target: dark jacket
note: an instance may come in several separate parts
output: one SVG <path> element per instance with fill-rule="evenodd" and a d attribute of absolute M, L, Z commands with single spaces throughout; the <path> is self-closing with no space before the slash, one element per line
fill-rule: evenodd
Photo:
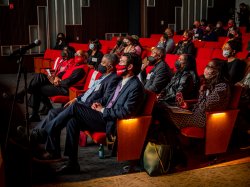
<path fill-rule="evenodd" d="M 101 81 L 100 86 L 93 91 L 86 100 L 85 103 L 85 105 L 90 106 L 94 103 L 92 102 L 98 102 L 102 103 L 106 102 L 107 98 L 115 91 L 117 85 L 121 78 L 117 76 L 116 72 L 114 72 L 110 74 Z M 81 97 L 85 94 L 83 94 L 79 96 L 78 95 L 77 100 L 81 102 Z"/>
<path fill-rule="evenodd" d="M 168 103 L 169 104 L 175 104 L 176 93 L 179 92 L 181 92 L 183 96 L 184 99 L 190 99 L 192 98 L 192 94 L 194 87 L 194 82 L 191 73 L 188 71 L 184 71 L 182 72 L 177 72 L 173 77 L 170 82 L 162 92 L 163 96 L 158 100 L 162 100 Z"/>
<path fill-rule="evenodd" d="M 172 75 L 172 73 L 170 68 L 163 60 L 159 62 L 158 62 L 150 72 L 146 76 L 146 70 L 142 71 L 141 74 L 144 84 L 144 88 L 147 90 L 154 92 L 157 94 L 159 94 L 164 87 L 170 82 Z"/>
<path fill-rule="evenodd" d="M 96 51 L 96 53 L 92 56 L 91 57 L 92 50 L 88 50 L 87 52 L 89 56 L 87 60 L 87 62 L 89 65 L 93 65 L 96 70 L 98 69 L 98 65 L 99 65 L 103 56 L 103 53 L 100 51 Z"/>
<path fill-rule="evenodd" d="M 138 78 L 137 76 L 134 76 L 124 85 L 117 97 L 112 107 L 110 108 L 105 108 L 103 112 L 103 118 L 107 121 L 106 130 L 107 135 L 112 134 L 114 133 L 116 129 L 115 126 L 117 119 L 127 119 L 132 117 L 136 115 L 141 107 L 145 97 L 144 89 L 142 84 Z M 100 103 L 104 106 L 108 106 L 107 105 L 111 99 L 112 100 L 114 93 L 110 95 L 110 96 L 106 103 Z"/>
<path fill-rule="evenodd" d="M 195 56 L 196 54 L 196 50 L 194 45 L 192 41 L 192 40 L 191 40 L 186 43 L 182 43 L 185 41 L 179 41 L 173 53 L 174 54 L 180 55 L 183 54 L 189 54 Z"/>

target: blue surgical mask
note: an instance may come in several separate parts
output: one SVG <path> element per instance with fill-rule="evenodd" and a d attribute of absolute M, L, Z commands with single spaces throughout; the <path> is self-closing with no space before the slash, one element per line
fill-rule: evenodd
<path fill-rule="evenodd" d="M 223 57 L 228 58 L 230 55 L 230 51 L 228 50 L 223 50 L 223 55 L 222 53 Z"/>
<path fill-rule="evenodd" d="M 89 49 L 92 50 L 95 48 L 95 45 L 92 43 L 89 44 Z"/>

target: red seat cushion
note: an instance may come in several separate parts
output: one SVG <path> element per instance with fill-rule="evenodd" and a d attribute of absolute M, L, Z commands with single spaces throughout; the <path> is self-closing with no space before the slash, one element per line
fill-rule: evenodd
<path fill-rule="evenodd" d="M 60 95 L 56 96 L 50 97 L 51 101 L 55 103 L 67 103 L 69 100 L 69 96 L 63 96 Z"/>
<path fill-rule="evenodd" d="M 84 133 L 91 137 L 95 143 L 104 144 L 105 146 L 106 142 L 106 133 L 104 132 L 96 132 L 84 131 Z"/>
<path fill-rule="evenodd" d="M 205 136 L 205 132 L 204 128 L 192 127 L 186 127 L 181 129 L 181 134 L 187 137 L 196 138 L 204 138 Z"/>

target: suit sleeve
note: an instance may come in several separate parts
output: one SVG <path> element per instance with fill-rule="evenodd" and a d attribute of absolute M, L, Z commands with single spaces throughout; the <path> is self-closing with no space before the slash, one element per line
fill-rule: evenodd
<path fill-rule="evenodd" d="M 130 90 L 126 96 L 125 101 L 123 104 L 119 105 L 115 108 L 106 108 L 104 109 L 103 114 L 104 119 L 109 120 L 124 119 L 129 118 L 135 115 L 142 103 L 144 96 L 143 86 L 137 86 Z"/>

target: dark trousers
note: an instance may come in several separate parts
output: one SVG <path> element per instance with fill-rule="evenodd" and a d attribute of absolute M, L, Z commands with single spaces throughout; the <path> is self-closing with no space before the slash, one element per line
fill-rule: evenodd
<path fill-rule="evenodd" d="M 85 105 L 81 103 L 76 102 L 71 105 L 58 114 L 55 118 L 46 123 L 46 125 L 42 125 L 47 134 L 47 138 L 45 148 L 49 152 L 55 154 L 60 154 L 60 139 L 61 131 L 65 126 L 67 132 L 66 136 L 65 149 L 64 155 L 69 157 L 70 161 L 77 162 L 78 158 L 78 148 L 79 136 L 80 130 L 86 130 L 98 132 L 106 132 L 106 122 L 103 118 L 102 113 L 96 111 Z"/>
<path fill-rule="evenodd" d="M 32 115 L 33 114 L 37 114 L 40 106 L 40 102 L 43 102 L 46 106 L 51 107 L 51 105 L 50 101 L 48 97 L 59 95 L 68 95 L 69 91 L 68 92 L 68 88 L 58 86 L 54 86 L 48 79 L 46 75 L 41 73 L 37 73 L 39 74 L 35 74 L 29 85 L 28 90 L 28 91 L 31 95 L 30 100 L 30 105 L 33 109 Z"/>

